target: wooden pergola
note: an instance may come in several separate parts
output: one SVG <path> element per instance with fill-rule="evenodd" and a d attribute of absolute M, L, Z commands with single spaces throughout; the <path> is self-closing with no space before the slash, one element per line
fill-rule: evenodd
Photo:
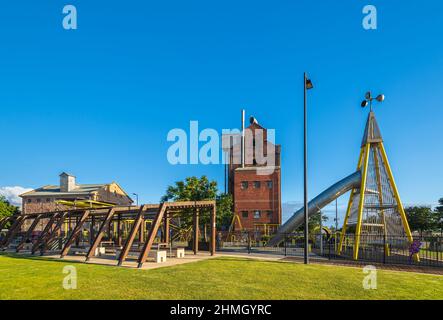
<path fill-rule="evenodd" d="M 210 216 L 210 233 L 209 250 L 212 256 L 216 252 L 216 203 L 212 201 L 194 201 L 166 202 L 159 204 L 147 204 L 139 206 L 117 206 L 105 208 L 78 209 L 19 215 L 0 220 L 0 229 L 9 222 L 13 222 L 0 245 L 1 250 L 6 250 L 19 233 L 23 236 L 15 249 L 16 252 L 20 252 L 31 238 L 34 231 L 39 223 L 46 222 L 42 231 L 32 245 L 31 254 L 38 252 L 42 255 L 49 250 L 52 243 L 59 238 L 64 225 L 65 237 L 60 252 L 61 257 L 66 256 L 81 234 L 85 224 L 89 223 L 90 227 L 89 238 L 89 248 L 85 256 L 86 262 L 95 255 L 96 250 L 100 245 L 105 234 L 110 231 L 112 223 L 117 224 L 117 236 L 114 242 L 121 249 L 116 258 L 120 267 L 133 249 L 134 242 L 138 236 L 139 255 L 137 260 L 139 269 L 145 263 L 160 230 L 161 232 L 160 242 L 166 244 L 170 243 L 170 223 L 171 219 L 184 216 L 192 212 L 192 248 L 195 255 L 199 250 L 199 220 L 202 214 L 208 212 Z M 127 237 L 124 242 L 122 238 L 122 224 L 125 220 L 133 222 Z M 145 230 L 147 220 L 151 221 L 149 229 Z M 93 229 L 96 223 L 100 224 L 97 232 Z M 25 222 L 30 225 L 24 231 Z"/>

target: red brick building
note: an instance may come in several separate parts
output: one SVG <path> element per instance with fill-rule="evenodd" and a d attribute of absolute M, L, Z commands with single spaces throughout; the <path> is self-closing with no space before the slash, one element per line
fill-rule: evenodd
<path fill-rule="evenodd" d="M 257 120 L 251 117 L 249 126 L 245 131 L 244 138 L 240 144 L 244 144 L 244 148 L 238 145 L 238 141 L 234 143 L 229 154 L 228 175 L 228 192 L 233 195 L 234 212 L 239 218 L 241 222 L 241 227 L 236 219 L 235 229 L 254 230 L 266 230 L 271 233 L 276 230 L 281 223 L 281 188 L 280 145 L 275 145 L 268 141 L 268 134 L 267 130 L 258 124 Z M 273 156 L 268 157 L 268 150 L 273 151 Z M 244 157 L 240 157 L 243 149 Z"/>

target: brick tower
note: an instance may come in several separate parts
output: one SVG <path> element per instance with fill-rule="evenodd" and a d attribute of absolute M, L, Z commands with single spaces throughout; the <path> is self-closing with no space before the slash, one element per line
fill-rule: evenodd
<path fill-rule="evenodd" d="M 234 212 L 240 219 L 235 219 L 235 230 L 261 231 L 265 233 L 273 233 L 281 223 L 281 188 L 280 145 L 276 145 L 271 142 L 272 138 L 268 140 L 268 130 L 260 125 L 256 119 L 251 117 L 249 126 L 238 135 L 240 138 L 233 142 L 228 154 L 229 160 L 227 167 L 228 182 L 228 192 L 233 196 Z M 244 129 L 244 112 L 242 126 Z"/>

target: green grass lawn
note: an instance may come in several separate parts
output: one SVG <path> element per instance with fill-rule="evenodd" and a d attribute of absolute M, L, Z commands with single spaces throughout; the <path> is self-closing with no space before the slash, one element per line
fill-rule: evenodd
<path fill-rule="evenodd" d="M 239 258 L 218 258 L 180 265 L 149 270 L 142 270 L 33 258 L 27 258 L 4 255 L 0 255 L 0 299 L 443 299 L 443 276 L 378 270 L 378 290 L 365 290 L 362 286 L 363 274 L 362 269 L 356 268 L 319 265 L 308 265 L 291 263 L 263 261 Z M 78 278 L 78 288 L 74 290 L 65 290 L 62 286 L 63 279 L 66 275 L 61 272 L 65 265 L 72 265 L 77 268 Z"/>

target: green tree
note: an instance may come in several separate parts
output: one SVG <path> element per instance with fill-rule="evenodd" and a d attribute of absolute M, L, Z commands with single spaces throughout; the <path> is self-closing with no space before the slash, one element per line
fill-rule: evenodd
<path fill-rule="evenodd" d="M 422 233 L 428 231 L 432 230 L 433 226 L 433 215 L 432 211 L 430 207 L 422 206 L 413 206 L 405 208 L 405 211 L 411 231 L 418 231 L 422 236 Z"/>
<path fill-rule="evenodd" d="M 161 200 L 162 202 L 171 201 L 193 201 L 216 200 L 217 210 L 216 214 L 217 216 L 217 224 L 218 228 L 225 227 L 229 225 L 232 219 L 232 198 L 230 195 L 226 194 L 217 195 L 218 190 L 216 181 L 211 181 L 205 176 L 199 177 L 191 176 L 193 177 L 188 177 L 183 181 L 178 181 L 173 185 L 168 187 L 166 193 Z M 192 215 L 188 214 L 182 221 L 186 225 L 190 225 L 192 222 Z M 203 224 L 209 223 L 209 215 L 202 215 L 200 222 Z M 192 209 L 188 211 L 192 212 Z"/>
<path fill-rule="evenodd" d="M 323 213 L 322 215 L 321 211 L 317 211 L 315 214 L 311 214 L 309 217 L 309 232 L 310 234 L 314 233 L 315 229 L 320 227 L 320 217 L 321 219 L 323 227 L 329 218 Z M 304 224 L 303 224 L 296 230 L 299 231 L 304 231 Z M 317 231 L 318 233 L 321 231 Z"/>
<path fill-rule="evenodd" d="M 0 195 L 0 219 L 14 215 L 20 214 L 20 212 L 19 208 L 10 204 L 9 201 L 7 201 L 5 197 Z M 6 223 L 8 224 L 3 227 L 8 228 L 10 225 L 10 223 Z"/>
<path fill-rule="evenodd" d="M 436 229 L 440 231 L 440 232 L 443 237 L 443 198 L 440 198 L 439 201 L 439 206 L 436 207 L 433 213 L 433 222 Z"/>

